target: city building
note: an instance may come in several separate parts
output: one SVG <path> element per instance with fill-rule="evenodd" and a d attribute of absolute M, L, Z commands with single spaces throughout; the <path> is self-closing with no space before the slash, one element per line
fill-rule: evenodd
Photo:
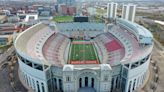
<path fill-rule="evenodd" d="M 39 19 L 39 21 L 45 22 L 50 20 L 51 16 L 50 11 L 42 11 L 38 17 Z"/>
<path fill-rule="evenodd" d="M 31 14 L 26 14 L 24 21 L 27 22 L 31 22 L 39 20 L 38 19 L 38 14 L 37 13 L 33 13 Z"/>
<path fill-rule="evenodd" d="M 20 19 L 18 16 L 14 15 L 9 15 L 7 18 L 7 22 L 10 23 L 17 23 L 21 20 Z"/>
<path fill-rule="evenodd" d="M 71 6 L 69 7 L 68 8 L 68 15 L 75 15 L 76 11 L 76 7 L 72 6 Z"/>
<path fill-rule="evenodd" d="M 86 11 L 83 10 L 83 12 L 86 12 L 91 16 L 97 15 L 96 14 L 96 8 L 90 7 L 89 6 L 86 10 Z"/>
<path fill-rule="evenodd" d="M 29 13 L 31 12 L 27 13 L 24 13 L 20 12 L 22 13 L 17 13 L 17 17 L 18 17 L 20 23 L 28 25 L 33 25 L 37 23 L 38 23 L 39 19 L 39 16 L 37 12 L 33 12 Z"/>
<path fill-rule="evenodd" d="M 74 15 L 76 12 L 76 7 L 72 6 L 68 6 L 64 4 L 59 5 L 59 9 L 58 7 L 59 11 L 58 12 L 62 15 Z"/>
<path fill-rule="evenodd" d="M 7 20 L 7 16 L 3 15 L 0 15 L 0 24 L 6 22 Z"/>
<path fill-rule="evenodd" d="M 57 0 L 57 3 L 60 4 L 64 4 L 70 6 L 75 5 L 75 0 Z"/>
<path fill-rule="evenodd" d="M 29 88 L 35 92 L 86 92 L 90 90 L 89 92 L 115 92 L 114 89 L 120 89 L 120 92 L 132 92 L 142 85 L 148 76 L 148 72 L 151 55 L 153 47 L 153 37 L 150 31 L 141 26 L 137 24 L 121 18 L 116 18 L 116 22 L 108 24 L 103 23 L 85 22 L 56 23 L 47 25 L 48 24 L 39 23 L 29 28 L 17 36 L 16 41 L 15 39 L 14 44 L 16 51 L 19 64 L 19 76 L 22 83 L 28 88 Z"/>
<path fill-rule="evenodd" d="M 135 17 L 136 5 L 130 4 L 125 5 L 125 3 L 122 8 L 122 18 L 128 20 L 132 22 L 134 22 Z"/>
<path fill-rule="evenodd" d="M 0 10 L 0 15 L 6 15 L 7 16 L 11 14 L 12 13 L 8 10 Z"/>
<path fill-rule="evenodd" d="M 107 18 L 116 18 L 117 14 L 117 3 L 111 2 L 112 3 L 108 3 L 107 6 Z"/>
<path fill-rule="evenodd" d="M 12 36 L 10 35 L 0 35 L 0 46 L 8 45 L 11 44 L 12 40 Z"/>
<path fill-rule="evenodd" d="M 13 33 L 18 31 L 18 30 L 14 24 L 0 24 L 0 47 L 1 45 L 5 46 L 3 45 L 7 45 L 11 44 L 13 36 Z"/>

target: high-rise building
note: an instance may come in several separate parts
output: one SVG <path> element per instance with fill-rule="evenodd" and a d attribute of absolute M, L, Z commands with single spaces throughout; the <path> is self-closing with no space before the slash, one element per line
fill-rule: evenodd
<path fill-rule="evenodd" d="M 117 3 L 111 2 L 112 3 L 108 3 L 107 6 L 107 18 L 116 18 L 117 12 Z"/>
<path fill-rule="evenodd" d="M 126 5 L 123 5 L 122 10 L 122 18 L 130 21 L 134 22 L 135 17 L 136 5 L 130 4 Z"/>
<path fill-rule="evenodd" d="M 72 15 L 76 14 L 76 7 L 72 6 L 68 6 L 64 4 L 60 4 L 62 5 L 59 5 L 59 13 L 63 15 Z"/>
<path fill-rule="evenodd" d="M 57 0 L 57 3 L 60 4 L 73 5 L 75 4 L 75 0 Z"/>

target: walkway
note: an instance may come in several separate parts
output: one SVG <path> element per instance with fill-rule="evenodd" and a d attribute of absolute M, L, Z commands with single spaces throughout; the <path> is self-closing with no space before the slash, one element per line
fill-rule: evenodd
<path fill-rule="evenodd" d="M 17 61 L 15 57 L 14 46 L 11 46 L 7 51 L 0 55 L 0 92 L 27 92 L 26 88 L 24 88 L 19 80 L 18 73 L 18 63 L 15 61 Z"/>
<path fill-rule="evenodd" d="M 148 83 L 144 86 L 146 87 L 143 87 L 142 91 L 140 90 L 137 92 L 164 92 L 164 87 L 163 89 L 164 85 L 164 77 L 163 79 L 164 75 L 164 66 L 163 68 L 164 64 L 164 49 L 162 45 L 156 40 L 154 41 L 155 43 L 155 45 L 153 50 L 151 62 L 154 62 L 150 64 L 150 75 L 151 73 Z"/>
<path fill-rule="evenodd" d="M 11 46 L 9 49 L 2 54 L 0 56 L 0 65 L 5 62 L 8 57 L 9 56 L 13 53 L 11 52 L 14 52 L 15 48 L 14 50 L 14 46 Z"/>
<path fill-rule="evenodd" d="M 96 90 L 90 87 L 84 87 L 82 88 L 81 88 L 77 91 L 80 92 L 96 92 Z"/>

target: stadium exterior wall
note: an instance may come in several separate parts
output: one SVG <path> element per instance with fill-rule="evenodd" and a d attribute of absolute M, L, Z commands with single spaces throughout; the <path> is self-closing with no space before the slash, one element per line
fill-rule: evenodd
<path fill-rule="evenodd" d="M 21 59 L 18 59 L 19 63 L 19 66 L 21 77 L 26 84 L 24 84 L 31 88 L 34 92 L 39 92 L 40 89 L 40 92 L 48 92 L 48 87 L 47 89 L 48 86 L 46 81 L 47 79 L 46 80 L 46 75 L 44 71 L 41 71 L 33 68 L 25 64 L 21 61 L 19 60 Z"/>
<path fill-rule="evenodd" d="M 126 61 L 126 63 L 121 62 L 117 65 L 103 64 L 103 62 L 100 63 L 102 64 L 88 65 L 74 65 L 66 64 L 66 61 L 63 66 L 51 65 L 47 66 L 48 68 L 44 67 L 44 62 L 36 60 L 27 55 L 22 52 L 21 51 L 19 47 L 18 49 L 16 44 L 15 47 L 19 63 L 19 67 L 21 74 L 20 78 L 21 77 L 24 81 L 28 87 L 29 87 L 35 92 L 53 92 L 57 91 L 66 92 L 78 92 L 79 89 L 88 86 L 93 88 L 98 92 L 111 92 L 116 88 L 121 88 L 123 92 L 132 92 L 142 85 L 147 75 L 151 54 L 152 48 L 146 53 L 143 56 L 132 61 Z M 111 30 L 109 30 L 111 34 L 113 34 L 123 45 L 126 51 L 127 54 L 129 52 L 128 48 L 124 42 L 124 39 L 120 39 L 122 38 L 118 34 Z M 23 40 L 20 38 L 24 36 L 18 36 L 17 41 L 20 39 Z M 65 55 L 64 55 L 63 59 L 65 59 L 69 56 Z M 67 48 L 68 52 L 69 48 Z M 18 44 L 21 45 L 21 43 Z M 103 58 L 103 56 L 100 57 Z"/>

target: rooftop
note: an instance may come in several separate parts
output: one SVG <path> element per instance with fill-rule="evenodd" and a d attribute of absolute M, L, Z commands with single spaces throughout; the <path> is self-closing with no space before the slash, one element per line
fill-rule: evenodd
<path fill-rule="evenodd" d="M 0 15 L 0 20 L 5 19 L 7 17 L 4 15 Z"/>

